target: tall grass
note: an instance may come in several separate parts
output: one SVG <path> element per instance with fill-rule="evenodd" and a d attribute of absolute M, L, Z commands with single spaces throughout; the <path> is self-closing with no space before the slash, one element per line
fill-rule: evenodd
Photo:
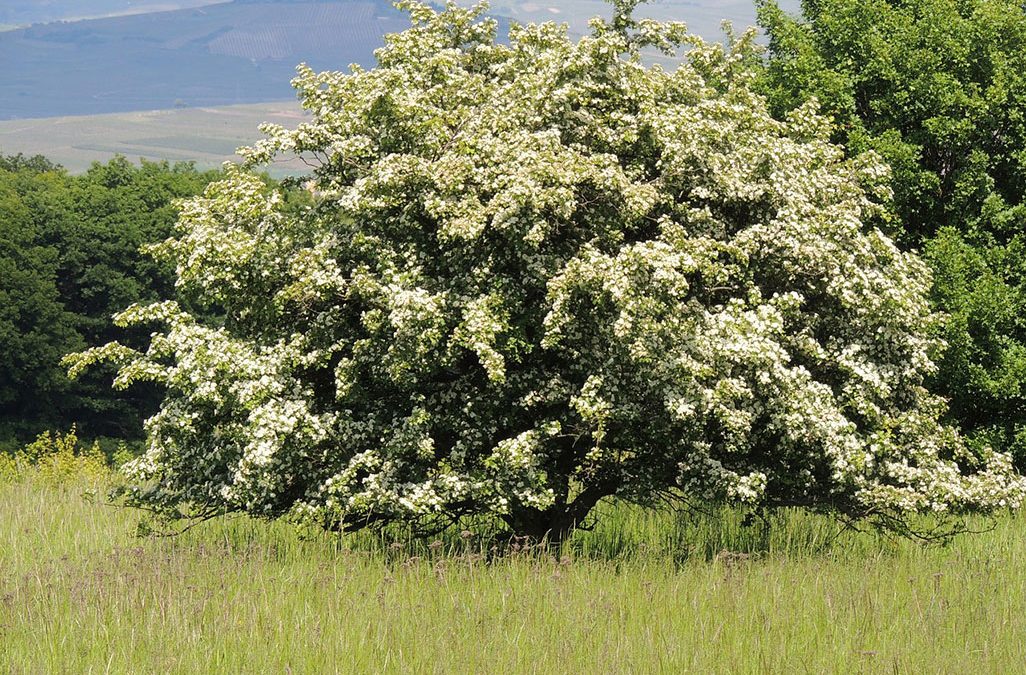
<path fill-rule="evenodd" d="M 963 537 L 943 548 L 838 531 L 830 520 L 794 512 L 778 514 L 768 527 L 746 527 L 733 511 L 687 517 L 609 504 L 592 532 L 579 532 L 559 556 L 523 552 L 489 558 L 489 541 L 458 534 L 434 544 L 404 541 L 401 536 L 340 538 L 237 517 L 213 521 L 174 538 L 136 537 L 139 514 L 104 505 L 85 487 L 28 479 L 0 484 L 0 673 L 156 672 L 305 673 L 398 672 L 565 673 L 1021 672 L 1026 659 L 1026 542 L 1023 517 L 1005 517 L 984 534 Z"/>

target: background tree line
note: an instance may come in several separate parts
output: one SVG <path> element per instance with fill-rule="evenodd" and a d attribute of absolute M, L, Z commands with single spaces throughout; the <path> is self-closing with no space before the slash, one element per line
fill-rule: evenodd
<path fill-rule="evenodd" d="M 145 387 L 117 393 L 110 389 L 111 372 L 99 370 L 75 382 L 69 381 L 59 359 L 65 354 L 93 343 L 115 339 L 132 343 L 136 337 L 114 329 L 110 316 L 131 303 L 173 295 L 173 275 L 140 251 L 141 245 L 168 237 L 175 218 L 173 200 L 198 193 L 217 172 L 200 172 L 191 165 L 145 162 L 139 167 L 120 157 L 74 176 L 42 157 L 0 156 L 0 440 L 23 440 L 45 429 L 65 429 L 76 423 L 83 435 L 135 439 L 142 434 L 141 420 L 157 408 L 160 392 Z"/>

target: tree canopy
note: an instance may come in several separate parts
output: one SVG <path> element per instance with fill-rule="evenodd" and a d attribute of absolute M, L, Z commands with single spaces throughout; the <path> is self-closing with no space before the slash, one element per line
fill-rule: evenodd
<path fill-rule="evenodd" d="M 152 387 L 117 393 L 109 390 L 110 370 L 93 373 L 77 382 L 70 382 L 59 362 L 65 353 L 126 335 L 114 327 L 110 317 L 129 303 L 167 297 L 174 292 L 172 271 L 140 252 L 141 245 L 166 238 L 175 219 L 173 200 L 198 193 L 213 174 L 202 174 L 188 164 L 144 163 L 138 168 L 122 158 L 95 165 L 82 176 L 72 176 L 42 157 L 0 156 L 0 439 L 11 436 L 24 438 L 52 428 L 66 428 L 75 423 L 88 436 L 140 437 L 142 419 L 156 410 L 161 393 Z M 126 336 L 133 345 L 149 334 Z"/>
<path fill-rule="evenodd" d="M 1013 451 L 1022 469 L 1026 466 L 1026 184 L 1026 14 L 1016 0 L 806 0 L 801 17 L 790 17 L 769 0 L 762 3 L 759 17 L 770 38 L 770 62 L 761 85 L 778 117 L 814 96 L 835 122 L 834 140 L 843 143 L 851 156 L 873 149 L 892 166 L 895 197 L 888 229 L 905 247 L 921 249 L 935 274 L 932 295 L 936 308 L 950 316 L 942 333 L 948 346 L 931 387 L 950 400 L 951 418 L 979 444 Z"/>
<path fill-rule="evenodd" d="M 73 373 L 104 359 L 119 364 L 118 387 L 149 379 L 167 388 L 161 411 L 147 422 L 148 451 L 128 467 L 133 500 L 175 515 L 242 511 L 269 517 L 291 515 L 342 531 L 399 520 L 427 529 L 466 515 L 494 514 L 518 534 L 560 538 L 605 496 L 647 502 L 667 493 L 760 506 L 797 505 L 895 524 L 914 512 L 955 513 L 1020 505 L 1025 485 L 1002 453 L 968 453 L 957 434 L 937 421 L 942 403 L 923 388 L 934 348 L 927 267 L 877 228 L 888 196 L 886 167 L 871 153 L 847 160 L 815 105 L 802 105 L 778 122 L 752 84 L 752 31 L 725 47 L 707 44 L 678 24 L 632 19 L 628 2 L 577 42 L 555 24 L 513 26 L 507 44 L 496 42 L 496 23 L 450 3 L 442 13 L 409 1 L 412 29 L 387 37 L 374 69 L 319 73 L 301 66 L 295 85 L 311 119 L 292 130 L 265 125 L 266 138 L 243 153 L 252 168 L 283 154 L 301 154 L 317 165 L 307 185 L 314 203 L 297 205 L 287 190 L 261 183 L 248 169 L 231 168 L 201 196 L 184 203 L 174 237 L 152 250 L 175 267 L 180 291 L 223 311 L 223 320 L 208 322 L 173 301 L 134 305 L 119 315 L 121 325 L 159 324 L 146 351 L 113 342 L 67 358 Z M 640 53 L 651 46 L 684 56 L 674 71 L 644 65 Z"/>
<path fill-rule="evenodd" d="M 43 160 L 17 156 L 0 160 L 0 365 L 0 438 L 14 434 L 28 418 L 47 424 L 52 421 L 53 407 L 67 392 L 67 379 L 59 368 L 60 358 L 69 350 L 83 348 L 85 344 L 72 328 L 73 318 L 62 305 L 57 285 L 59 258 L 57 251 L 45 245 L 39 206 L 63 177 L 56 168 Z"/>

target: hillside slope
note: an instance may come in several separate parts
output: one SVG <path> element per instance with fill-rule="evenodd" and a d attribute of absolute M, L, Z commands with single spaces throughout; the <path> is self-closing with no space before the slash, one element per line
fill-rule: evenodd
<path fill-rule="evenodd" d="M 404 29 L 409 20 L 384 0 L 315 0 L 304 2 L 234 2 L 197 8 L 77 22 L 44 24 L 0 34 L 0 119 L 77 115 L 190 106 L 214 106 L 292 98 L 289 82 L 298 63 L 304 61 L 319 69 L 344 68 L 350 63 L 372 64 L 374 49 L 381 45 L 383 34 Z"/>
<path fill-rule="evenodd" d="M 232 1 L 230 0 L 4 0 L 0 6 L 0 25 L 26 25 L 35 23 L 76 20 L 190 8 Z"/>

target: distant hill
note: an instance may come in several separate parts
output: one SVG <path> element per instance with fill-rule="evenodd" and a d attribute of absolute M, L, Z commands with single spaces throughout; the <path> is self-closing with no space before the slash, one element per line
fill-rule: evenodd
<path fill-rule="evenodd" d="M 317 69 L 343 69 L 350 63 L 373 64 L 373 50 L 381 45 L 384 33 L 400 31 L 409 25 L 407 17 L 385 0 L 308 0 L 304 2 L 262 0 L 209 5 L 205 7 L 84 21 L 51 23 L 0 33 L 0 119 L 47 117 L 198 106 L 215 106 L 287 99 L 294 95 L 289 84 L 298 63 L 305 61 Z"/>
<path fill-rule="evenodd" d="M 1 0 L 0 5 L 0 25 L 23 25 L 64 20 L 76 20 L 182 9 L 227 2 L 232 0 Z"/>

